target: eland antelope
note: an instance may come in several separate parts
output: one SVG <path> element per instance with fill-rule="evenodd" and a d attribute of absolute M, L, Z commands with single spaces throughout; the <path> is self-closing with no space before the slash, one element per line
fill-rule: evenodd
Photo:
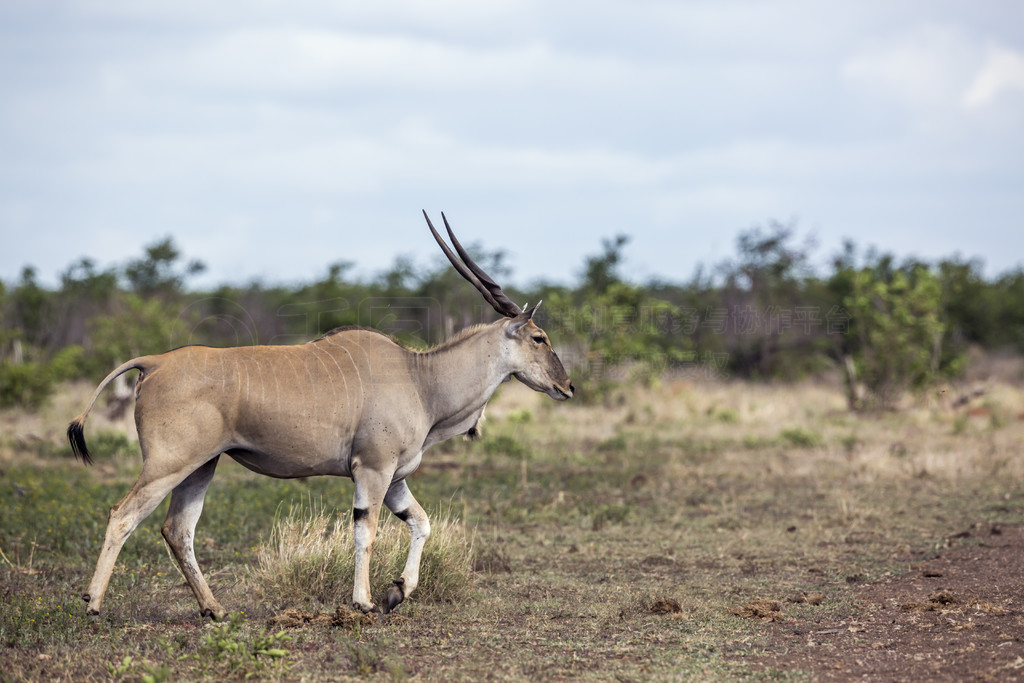
<path fill-rule="evenodd" d="M 493 323 L 470 327 L 428 351 L 409 350 L 379 331 L 359 327 L 338 329 L 301 345 L 218 348 L 187 346 L 161 354 L 135 358 L 114 369 L 98 386 L 85 409 L 67 428 L 72 450 L 86 465 L 92 462 L 84 437 L 84 422 L 102 389 L 120 374 L 137 369 L 135 418 L 143 461 L 140 477 L 123 499 L 110 509 L 107 529 L 94 574 L 85 597 L 90 615 L 98 615 L 120 548 L 139 523 L 170 493 L 170 506 L 161 530 L 205 616 L 220 620 L 227 613 L 213 595 L 196 561 L 192 537 L 221 453 L 259 474 L 280 478 L 326 475 L 347 476 L 354 481 L 353 517 L 355 552 L 353 606 L 364 612 L 378 611 L 370 595 L 369 562 L 382 504 L 408 525 L 411 535 L 407 560 L 401 576 L 388 588 L 382 606 L 384 613 L 396 608 L 417 586 L 421 553 L 430 532 L 429 519 L 405 482 L 430 446 L 460 434 L 474 434 L 485 406 L 499 385 L 513 377 L 559 401 L 571 398 L 575 390 L 546 333 L 532 321 L 539 303 L 523 311 L 465 252 L 444 218 L 455 255 L 423 212 L 430 230 L 453 266 L 503 318 Z"/>

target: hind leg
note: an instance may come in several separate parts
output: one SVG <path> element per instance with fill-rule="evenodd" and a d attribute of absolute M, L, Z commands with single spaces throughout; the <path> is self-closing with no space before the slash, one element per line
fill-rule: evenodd
<path fill-rule="evenodd" d="M 147 468 L 144 464 L 142 474 L 125 497 L 111 508 L 104 541 L 88 591 L 82 598 L 88 603 L 88 612 L 92 615 L 98 615 L 118 555 L 124 543 L 140 522 L 148 516 L 175 486 L 179 484 L 190 472 L 186 470 L 172 473 L 155 478 L 147 474 Z"/>
<path fill-rule="evenodd" d="M 192 590 L 199 604 L 201 615 L 218 621 L 226 615 L 226 611 L 214 597 L 197 563 L 194 552 L 194 531 L 203 509 L 205 494 L 214 475 L 219 456 L 201 466 L 172 490 L 168 513 L 162 528 L 162 535 L 174 554 L 182 573 Z"/>

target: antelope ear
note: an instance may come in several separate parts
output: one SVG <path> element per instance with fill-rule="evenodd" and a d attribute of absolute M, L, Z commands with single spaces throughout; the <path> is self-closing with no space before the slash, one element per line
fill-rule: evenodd
<path fill-rule="evenodd" d="M 509 336 L 515 336 L 522 327 L 532 320 L 534 314 L 537 309 L 541 305 L 542 301 L 538 301 L 538 303 L 531 307 L 527 306 L 523 312 L 514 317 L 508 325 L 507 332 Z"/>

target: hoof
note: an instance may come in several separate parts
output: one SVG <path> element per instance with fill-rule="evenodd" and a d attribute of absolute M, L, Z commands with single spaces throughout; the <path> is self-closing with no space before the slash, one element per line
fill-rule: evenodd
<path fill-rule="evenodd" d="M 87 615 L 91 621 L 96 621 L 99 615 L 99 610 L 88 606 L 87 611 Z M 91 602 L 91 598 L 90 594 L 86 593 L 81 596 L 87 604 Z"/>
<path fill-rule="evenodd" d="M 404 579 L 399 578 L 388 589 L 386 594 L 385 605 L 383 612 L 387 614 L 404 601 L 405 597 L 404 588 Z"/>
<path fill-rule="evenodd" d="M 201 607 L 199 611 L 199 615 L 213 622 L 223 622 L 227 616 L 227 610 L 219 605 L 216 605 L 212 607 Z"/>

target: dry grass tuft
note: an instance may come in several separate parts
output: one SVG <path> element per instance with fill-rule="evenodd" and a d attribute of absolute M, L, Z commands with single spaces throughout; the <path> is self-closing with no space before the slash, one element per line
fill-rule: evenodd
<path fill-rule="evenodd" d="M 257 548 L 255 567 L 250 571 L 254 592 L 265 600 L 278 605 L 300 603 L 311 599 L 321 604 L 347 603 L 354 576 L 354 543 L 350 516 L 337 517 L 316 506 L 301 506 L 276 517 L 268 540 Z M 411 598 L 433 602 L 453 602 L 463 598 L 471 585 L 474 558 L 471 534 L 449 509 L 431 515 L 432 533 L 425 547 L 420 569 L 420 584 Z M 405 525 L 392 517 L 382 515 L 373 549 L 370 568 L 371 591 L 379 597 L 393 581 L 400 576 L 406 560 L 409 536 Z"/>

